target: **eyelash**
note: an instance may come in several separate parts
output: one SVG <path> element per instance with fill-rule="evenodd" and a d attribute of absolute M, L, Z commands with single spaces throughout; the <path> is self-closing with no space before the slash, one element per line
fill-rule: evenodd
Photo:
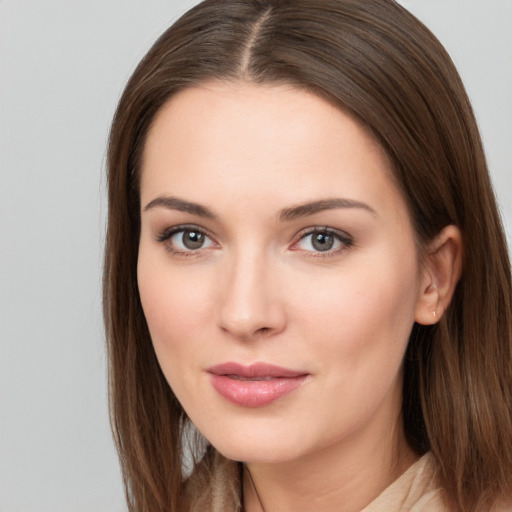
<path fill-rule="evenodd" d="M 320 258 L 332 257 L 351 248 L 354 244 L 353 237 L 347 233 L 326 227 L 312 227 L 304 230 L 298 235 L 298 239 L 292 245 L 292 247 L 299 244 L 314 234 L 326 236 L 331 236 L 342 246 L 334 250 L 330 249 L 325 251 L 303 250 L 309 257 Z M 178 249 L 174 246 L 168 243 L 173 236 L 179 233 L 193 232 L 203 236 L 216 243 L 211 235 L 203 229 L 195 225 L 181 225 L 166 229 L 155 238 L 158 243 L 164 244 L 166 250 L 175 255 L 184 257 L 197 256 L 201 255 L 201 249 L 206 249 L 209 247 L 200 247 L 196 250 L 192 249 L 184 250 Z M 301 249 L 292 249 L 294 251 L 300 251 Z"/>
<path fill-rule="evenodd" d="M 329 249 L 325 251 L 312 251 L 306 250 L 303 252 L 307 253 L 308 257 L 319 258 L 325 258 L 335 256 L 342 252 L 349 250 L 350 248 L 354 246 L 354 240 L 352 236 L 345 232 L 326 227 L 311 227 L 313 228 L 308 228 L 302 231 L 297 242 L 294 242 L 294 246 L 305 240 L 308 237 L 315 235 L 320 235 L 332 237 L 340 244 L 340 247 L 336 249 Z M 297 251 L 301 249 L 292 249 Z"/>
<path fill-rule="evenodd" d="M 179 233 L 193 232 L 203 236 L 213 241 L 213 237 L 205 230 L 195 225 L 181 225 L 163 230 L 156 238 L 156 241 L 164 245 L 167 250 L 174 255 L 188 257 L 200 255 L 200 249 L 205 249 L 202 247 L 195 250 L 191 249 L 187 250 L 181 250 L 168 243 L 173 236 Z"/>

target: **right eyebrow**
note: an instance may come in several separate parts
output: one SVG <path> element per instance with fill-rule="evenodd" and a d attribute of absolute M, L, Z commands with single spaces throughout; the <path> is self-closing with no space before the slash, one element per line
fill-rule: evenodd
<path fill-rule="evenodd" d="M 210 209 L 197 203 L 187 201 L 171 196 L 160 196 L 150 201 L 145 207 L 143 211 L 145 212 L 151 209 L 158 207 L 190 213 L 194 215 L 211 219 L 216 219 L 217 217 Z"/>
<path fill-rule="evenodd" d="M 368 212 L 374 216 L 378 216 L 376 210 L 367 204 L 363 202 L 355 200 L 343 198 L 328 198 L 297 205 L 292 207 L 283 209 L 278 215 L 278 219 L 281 221 L 290 221 L 311 215 L 322 211 L 343 208 L 354 208 L 361 209 Z"/>

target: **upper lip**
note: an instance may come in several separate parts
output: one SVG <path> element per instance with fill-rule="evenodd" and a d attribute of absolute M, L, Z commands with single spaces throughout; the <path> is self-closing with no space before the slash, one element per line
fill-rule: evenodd
<path fill-rule="evenodd" d="M 260 362 L 248 365 L 232 362 L 226 362 L 208 368 L 206 372 L 221 376 L 227 376 L 231 375 L 246 378 L 260 378 L 264 377 L 283 378 L 293 378 L 308 375 L 308 373 L 303 371 L 299 371 L 278 366 L 271 364 Z"/>

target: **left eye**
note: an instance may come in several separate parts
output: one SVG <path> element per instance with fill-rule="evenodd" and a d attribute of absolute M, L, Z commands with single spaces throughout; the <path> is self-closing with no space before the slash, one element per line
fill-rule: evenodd
<path fill-rule="evenodd" d="M 209 247 L 213 245 L 213 241 L 204 233 L 195 229 L 182 229 L 173 233 L 168 239 L 173 248 L 179 251 L 187 252 Z"/>
<path fill-rule="evenodd" d="M 315 230 L 303 236 L 299 241 L 296 246 L 301 250 L 316 252 L 335 252 L 345 247 L 349 247 L 352 243 L 350 239 L 332 231 L 324 230 Z"/>

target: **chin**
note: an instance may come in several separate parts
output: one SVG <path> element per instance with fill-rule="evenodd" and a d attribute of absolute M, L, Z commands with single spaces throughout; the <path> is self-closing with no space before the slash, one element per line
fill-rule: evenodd
<path fill-rule="evenodd" d="M 270 428 L 253 423 L 247 427 L 240 426 L 235 429 L 233 427 L 221 428 L 213 433 L 210 428 L 202 431 L 204 437 L 225 457 L 232 460 L 254 463 L 283 463 L 299 458 L 303 453 L 308 443 L 303 441 L 305 436 L 297 432 L 293 432 L 283 424 L 281 429 Z"/>
<path fill-rule="evenodd" d="M 283 463 L 296 459 L 299 455 L 295 449 L 293 449 L 268 443 L 264 440 L 260 443 L 251 445 L 247 444 L 243 446 L 237 445 L 233 445 L 233 443 L 218 443 L 213 445 L 224 457 L 233 460 L 250 463 L 268 464 Z"/>

